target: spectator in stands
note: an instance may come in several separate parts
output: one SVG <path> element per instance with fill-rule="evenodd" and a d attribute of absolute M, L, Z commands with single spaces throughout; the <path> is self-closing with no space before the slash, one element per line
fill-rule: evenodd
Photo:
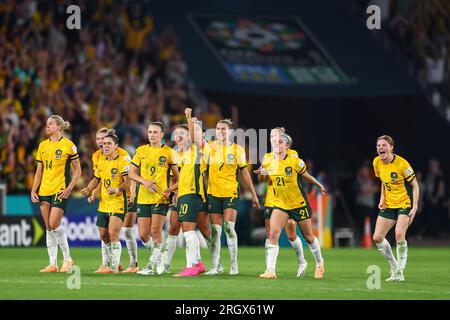
<path fill-rule="evenodd" d="M 445 184 L 443 175 L 440 168 L 440 162 L 436 159 L 431 159 L 429 162 L 429 170 L 426 176 L 425 183 L 425 201 L 424 210 L 426 225 L 426 235 L 430 235 L 434 237 L 438 237 L 440 227 L 446 225 L 447 223 L 448 216 L 444 208 L 445 192 Z"/>

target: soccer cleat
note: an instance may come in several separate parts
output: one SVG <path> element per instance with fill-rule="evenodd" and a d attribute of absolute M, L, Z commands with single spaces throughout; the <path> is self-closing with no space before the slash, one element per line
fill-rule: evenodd
<path fill-rule="evenodd" d="M 405 279 L 404 275 L 403 270 L 399 269 L 397 269 L 395 277 L 396 277 L 396 280 L 394 281 L 403 282 L 405 281 Z"/>
<path fill-rule="evenodd" d="M 70 270 L 74 265 L 74 263 L 72 259 L 68 259 L 70 260 L 65 260 L 62 267 L 61 268 L 59 272 L 69 272 Z"/>
<path fill-rule="evenodd" d="M 397 281 L 396 276 L 396 270 L 395 268 L 391 268 L 390 275 L 391 276 L 384 281 L 389 282 Z"/>
<path fill-rule="evenodd" d="M 173 276 L 178 277 L 188 277 L 197 275 L 195 266 L 193 267 L 186 267 L 179 273 Z"/>
<path fill-rule="evenodd" d="M 269 272 L 267 271 L 265 272 L 259 276 L 260 278 L 271 279 L 276 279 L 277 277 L 275 272 Z"/>
<path fill-rule="evenodd" d="M 307 264 L 306 260 L 302 261 L 298 266 L 298 268 L 296 276 L 299 277 L 303 277 L 305 274 L 307 266 Z"/>
<path fill-rule="evenodd" d="M 40 272 L 45 273 L 50 273 L 59 272 L 58 266 L 56 265 L 50 265 L 52 264 L 49 265 L 45 268 L 40 270 Z"/>
<path fill-rule="evenodd" d="M 320 264 L 316 264 L 315 274 L 315 278 L 318 279 L 323 278 L 324 274 L 324 261 L 322 257 L 322 262 Z"/>
<path fill-rule="evenodd" d="M 164 264 L 164 272 L 163 273 L 169 274 L 170 272 L 170 265 L 168 264 Z"/>
<path fill-rule="evenodd" d="M 218 275 L 220 274 L 217 268 L 211 268 L 207 273 L 206 271 L 205 275 Z"/>
<path fill-rule="evenodd" d="M 101 274 L 116 274 L 120 273 L 118 269 L 113 269 L 109 267 L 103 267 L 103 269 L 96 273 Z"/>
<path fill-rule="evenodd" d="M 232 264 L 234 265 L 231 265 L 229 273 L 231 275 L 238 275 L 239 273 L 238 267 L 237 264 Z"/>
<path fill-rule="evenodd" d="M 137 273 L 139 271 L 139 267 L 137 265 L 135 266 L 130 265 L 126 270 L 122 271 L 122 273 Z"/>
<path fill-rule="evenodd" d="M 94 273 L 99 274 L 103 273 L 104 270 L 108 268 L 108 266 L 101 265 Z"/>
<path fill-rule="evenodd" d="M 206 268 L 203 262 L 199 261 L 201 262 L 199 262 L 194 266 L 195 272 L 196 270 L 196 275 L 198 275 L 205 272 L 206 270 Z"/>
<path fill-rule="evenodd" d="M 153 269 L 150 264 L 149 262 L 142 270 L 136 272 L 137 274 L 144 275 L 153 275 L 156 273 L 153 270 Z"/>

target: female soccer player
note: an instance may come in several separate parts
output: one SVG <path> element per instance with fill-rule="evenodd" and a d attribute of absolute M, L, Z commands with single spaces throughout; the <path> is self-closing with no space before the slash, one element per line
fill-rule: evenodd
<path fill-rule="evenodd" d="M 137 203 L 138 223 L 139 233 L 142 241 L 145 247 L 152 251 L 147 266 L 137 273 L 144 275 L 152 275 L 156 273 L 157 264 L 161 264 L 161 273 L 164 269 L 162 255 L 167 249 L 163 247 L 162 230 L 169 205 L 169 196 L 171 192 L 177 188 L 178 174 L 178 169 L 175 151 L 171 148 L 162 144 L 162 139 L 164 135 L 164 126 L 159 122 L 151 122 L 148 127 L 148 134 L 149 144 L 141 146 L 137 149 L 132 161 L 132 167 L 130 173 L 130 178 L 142 185 L 138 193 Z M 174 175 L 174 184 L 169 187 L 170 170 Z"/>
<path fill-rule="evenodd" d="M 205 268 L 200 256 L 199 242 L 195 232 L 197 225 L 198 216 L 202 209 L 205 197 L 203 176 L 206 170 L 207 164 L 205 156 L 207 146 L 202 139 L 202 131 L 200 126 L 192 116 L 192 108 L 186 108 L 185 112 L 188 124 L 189 132 L 191 143 L 187 149 L 183 149 L 181 156 L 179 160 L 181 168 L 178 187 L 177 209 L 179 216 L 178 220 L 181 222 L 183 232 L 186 240 L 187 266 L 179 273 L 176 276 L 184 277 L 189 276 L 195 276 L 204 272 Z"/>
<path fill-rule="evenodd" d="M 315 278 L 322 278 L 324 274 L 324 263 L 318 239 L 313 234 L 311 220 L 311 209 L 306 195 L 302 189 L 299 179 L 300 176 L 317 186 L 324 195 L 326 189 L 313 177 L 306 170 L 306 164 L 300 158 L 288 156 L 287 139 L 284 133 L 280 133 L 274 137 L 271 141 L 273 157 L 263 162 L 261 167 L 255 172 L 262 175 L 268 175 L 273 187 L 275 199 L 273 203 L 274 207 L 270 220 L 270 230 L 269 239 L 266 249 L 266 272 L 260 275 L 261 278 L 276 278 L 276 262 L 279 250 L 278 241 L 282 229 L 286 224 L 289 218 L 295 220 L 298 224 L 304 237 L 307 242 L 316 262 Z"/>
<path fill-rule="evenodd" d="M 298 264 L 297 277 L 304 276 L 306 271 L 307 263 L 306 259 L 304 258 L 303 247 L 302 243 L 300 239 L 297 235 L 296 230 L 297 223 L 293 219 L 289 219 L 284 229 L 285 229 L 286 235 L 290 243 L 296 252 Z M 268 181 L 268 184 L 265 201 L 264 219 L 267 239 L 266 240 L 265 246 L 266 248 L 269 240 L 270 230 L 270 218 L 273 210 L 274 196 L 274 192 L 271 181 Z M 288 157 L 293 157 L 298 158 L 298 154 L 297 151 L 291 149 L 293 141 L 290 136 L 286 134 L 287 141 L 287 153 Z M 270 134 L 271 140 L 279 136 L 280 134 L 285 133 L 285 129 L 281 127 L 272 129 Z M 268 161 L 269 158 L 273 159 L 273 152 L 267 154 L 263 161 Z"/>
<path fill-rule="evenodd" d="M 137 243 L 133 231 L 134 224 L 136 220 L 136 202 L 134 202 L 136 190 L 136 182 L 130 180 L 130 191 L 126 193 L 129 194 L 128 201 L 128 209 L 122 229 L 123 229 L 130 260 L 129 266 L 123 273 L 134 273 L 138 271 L 137 250 Z M 104 127 L 97 131 L 96 136 L 96 142 L 99 149 L 92 154 L 92 159 L 94 174 L 100 160 L 106 159 L 106 156 L 102 150 L 103 140 L 107 133 L 115 134 L 115 130 Z M 109 261 L 109 256 L 105 242 L 102 241 L 102 264 L 96 273 L 101 273 L 104 268 L 108 267 Z M 124 157 L 129 163 L 131 159 L 127 151 L 120 147 L 118 147 L 117 152 L 120 157 Z M 98 184 L 97 188 L 92 191 L 92 201 L 94 201 L 96 195 L 100 193 L 101 184 Z M 122 271 L 122 267 L 119 263 L 119 270 Z M 111 243 L 108 240 L 107 243 Z"/>
<path fill-rule="evenodd" d="M 210 215 L 212 226 L 212 243 L 211 247 L 212 257 L 212 268 L 205 274 L 210 275 L 219 274 L 218 268 L 221 248 L 222 217 L 230 255 L 231 263 L 229 274 L 234 275 L 239 274 L 237 257 L 238 249 L 238 243 L 237 234 L 235 230 L 235 225 L 239 200 L 239 190 L 238 171 L 240 177 L 252 194 L 252 201 L 254 206 L 259 208 L 259 201 L 253 185 L 251 177 L 248 171 L 247 166 L 245 151 L 242 147 L 232 142 L 230 138 L 233 130 L 233 123 L 229 120 L 220 120 L 216 126 L 216 140 L 209 144 L 208 163 L 208 183 L 207 194 L 208 212 Z"/>
<path fill-rule="evenodd" d="M 66 208 L 68 198 L 81 175 L 81 168 L 77 149 L 73 142 L 63 136 L 62 131 L 70 128 L 70 124 L 58 115 L 51 115 L 46 122 L 46 133 L 49 138 L 40 143 L 38 149 L 36 157 L 37 167 L 31 192 L 31 200 L 35 203 L 39 203 L 41 212 L 46 228 L 46 241 L 50 264 L 39 272 L 68 272 L 74 263 L 71 257 L 66 234 L 61 225 L 61 220 Z M 64 263 L 59 271 L 57 261 L 58 244 L 64 256 Z M 71 164 L 74 166 L 73 175 L 70 181 L 66 174 L 70 169 Z"/>
<path fill-rule="evenodd" d="M 381 182 L 381 194 L 378 206 L 380 210 L 376 223 L 373 239 L 381 254 L 386 257 L 391 268 L 390 277 L 385 281 L 404 281 L 404 270 L 406 266 L 408 248 L 406 238 L 406 231 L 411 224 L 417 211 L 419 195 L 419 186 L 412 168 L 407 160 L 393 153 L 394 145 L 393 139 L 390 136 L 384 135 L 378 138 L 376 146 L 378 155 L 373 161 L 375 176 L 380 178 Z M 396 225 L 395 232 L 397 247 L 397 260 L 393 255 L 391 247 L 385 236 L 394 225 Z"/>
<path fill-rule="evenodd" d="M 118 138 L 112 131 L 108 131 L 106 135 L 103 139 L 102 149 L 106 158 L 99 161 L 95 170 L 94 177 L 87 186 L 80 191 L 85 196 L 89 196 L 89 201 L 92 202 L 94 196 L 90 194 L 100 183 L 102 184 L 100 201 L 96 225 L 98 226 L 101 239 L 106 245 L 106 249 L 111 258 L 111 268 L 105 267 L 97 273 L 119 273 L 119 266 L 122 248 L 119 236 L 127 210 L 127 199 L 126 192 L 130 186 L 130 181 L 128 178 L 128 173 L 130 169 L 130 164 L 125 157 L 121 157 L 117 152 L 118 146 Z"/>

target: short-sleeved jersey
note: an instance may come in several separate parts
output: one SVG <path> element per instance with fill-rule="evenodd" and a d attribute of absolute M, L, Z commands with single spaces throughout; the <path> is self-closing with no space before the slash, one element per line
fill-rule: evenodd
<path fill-rule="evenodd" d="M 179 160 L 180 172 L 178 184 L 178 198 L 187 194 L 200 194 L 205 202 L 206 201 L 204 181 L 202 180 L 207 167 L 207 160 L 206 156 L 209 152 L 208 148 L 208 144 L 205 144 L 203 148 L 199 148 L 193 143 L 188 150 L 182 152 Z"/>
<path fill-rule="evenodd" d="M 270 181 L 272 185 L 274 197 L 272 202 L 273 206 L 288 210 L 299 208 L 307 205 L 308 204 L 306 195 L 301 187 L 300 175 L 306 172 L 306 165 L 302 159 L 286 155 L 285 159 L 280 160 L 276 160 L 273 156 L 268 159 L 262 164 L 263 168 L 267 169 Z"/>
<path fill-rule="evenodd" d="M 76 147 L 72 141 L 62 136 L 59 141 L 52 141 L 49 139 L 42 141 L 39 145 L 36 157 L 36 161 L 41 162 L 43 167 L 43 171 L 42 178 L 38 193 L 41 196 L 51 196 L 64 190 L 70 184 L 70 161 L 79 158 Z"/>
<path fill-rule="evenodd" d="M 152 192 L 144 187 L 140 187 L 138 192 L 137 203 L 140 204 L 168 204 L 170 200 L 162 195 L 163 191 L 169 187 L 170 177 L 170 165 L 177 165 L 177 158 L 174 150 L 166 145 L 162 145 L 161 147 L 153 147 L 148 144 L 137 148 L 136 152 L 132 160 L 132 164 L 140 169 L 140 176 L 146 180 L 155 181 L 158 192 Z"/>
<path fill-rule="evenodd" d="M 274 195 L 274 191 L 273 189 L 271 180 L 269 178 L 266 196 L 264 205 L 266 206 L 264 207 L 273 207 Z M 288 149 L 287 152 L 288 156 L 298 158 L 298 154 L 296 150 Z M 272 152 L 264 155 L 262 163 L 264 163 L 263 164 L 271 159 L 273 159 L 273 154 Z"/>
<path fill-rule="evenodd" d="M 97 168 L 93 174 L 96 178 L 101 180 L 101 196 L 98 211 L 106 213 L 127 213 L 127 199 L 126 192 L 119 192 L 119 193 L 110 195 L 107 191 L 108 187 L 117 188 L 124 182 L 124 177 L 127 176 L 130 169 L 130 162 L 123 156 L 118 155 L 114 160 L 103 159 L 98 162 Z"/>
<path fill-rule="evenodd" d="M 245 151 L 241 146 L 234 143 L 227 146 L 214 142 L 209 142 L 208 154 L 206 154 L 208 167 L 208 184 L 207 193 L 217 197 L 239 197 L 239 192 L 238 188 L 239 186 L 238 179 L 239 169 L 247 167 Z"/>
<path fill-rule="evenodd" d="M 101 150 L 102 149 L 99 149 L 95 152 L 94 152 L 92 156 L 93 169 L 94 173 L 100 160 L 102 160 L 106 159 L 106 157 Z M 120 147 L 118 147 L 117 150 L 118 155 L 122 157 L 126 157 L 126 161 L 131 162 L 131 159 L 127 151 Z"/>
<path fill-rule="evenodd" d="M 398 155 L 394 155 L 392 162 L 387 164 L 384 163 L 379 156 L 375 157 L 373 161 L 374 172 L 376 177 L 379 177 L 383 184 L 385 197 L 385 204 L 387 208 L 408 208 L 412 206 L 412 201 L 411 189 L 408 184 L 414 179 L 415 175 L 414 171 L 408 161 Z"/>

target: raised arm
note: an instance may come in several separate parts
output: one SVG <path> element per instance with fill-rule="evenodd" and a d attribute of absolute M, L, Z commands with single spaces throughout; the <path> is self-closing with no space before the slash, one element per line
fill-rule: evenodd
<path fill-rule="evenodd" d="M 326 194 L 326 191 L 324 187 L 317 179 L 312 176 L 306 171 L 302 174 L 302 177 L 309 182 L 313 184 L 319 188 L 321 193 L 324 195 Z"/>

